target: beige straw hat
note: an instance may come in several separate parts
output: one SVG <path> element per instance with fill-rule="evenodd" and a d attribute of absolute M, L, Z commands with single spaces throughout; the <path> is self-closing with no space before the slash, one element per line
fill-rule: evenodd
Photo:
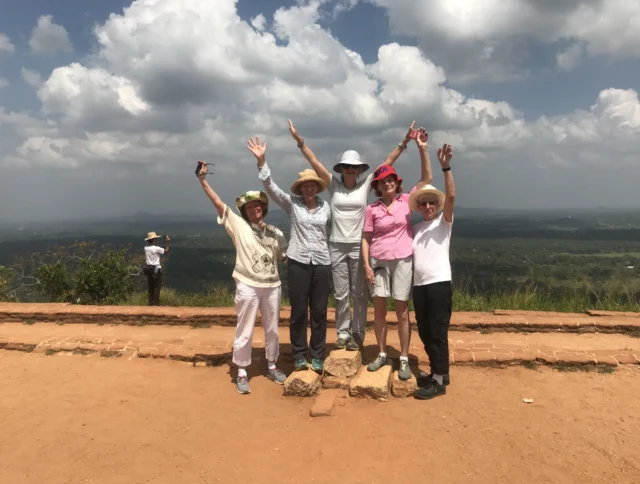
<path fill-rule="evenodd" d="M 149 232 L 147 238 L 144 240 L 147 241 L 160 238 L 161 237 L 154 232 Z"/>
<path fill-rule="evenodd" d="M 438 211 L 442 211 L 444 207 L 445 195 L 444 193 L 433 186 L 429 184 L 419 189 L 416 190 L 410 194 L 409 203 L 411 210 L 420 212 L 417 203 L 419 198 L 423 195 L 428 194 L 432 194 L 437 196 L 439 202 Z"/>
<path fill-rule="evenodd" d="M 326 183 L 319 177 L 317 175 L 315 171 L 311 169 L 306 169 L 298 174 L 298 178 L 293 184 L 291 188 L 291 192 L 297 195 L 301 195 L 300 186 L 302 184 L 309 181 L 315 181 L 318 185 L 318 193 L 323 192 L 326 188 Z"/>

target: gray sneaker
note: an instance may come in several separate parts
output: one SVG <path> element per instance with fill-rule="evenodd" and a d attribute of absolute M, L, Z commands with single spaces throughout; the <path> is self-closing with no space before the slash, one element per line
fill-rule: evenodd
<path fill-rule="evenodd" d="M 354 334 L 349 341 L 346 346 L 347 351 L 358 351 L 360 350 L 362 346 L 362 342 L 359 336 L 355 334 Z"/>
<path fill-rule="evenodd" d="M 248 384 L 248 380 L 246 376 L 242 376 L 237 378 L 237 389 L 238 393 L 243 394 L 249 394 L 251 391 Z"/>
<path fill-rule="evenodd" d="M 342 337 L 340 337 L 336 342 L 334 345 L 334 349 L 345 349 L 346 345 L 347 347 L 348 340 Z"/>
<path fill-rule="evenodd" d="M 367 370 L 371 372 L 373 372 L 377 371 L 382 367 L 386 365 L 388 360 L 386 356 L 378 355 L 378 357 L 371 363 L 367 366 Z"/>
<path fill-rule="evenodd" d="M 286 375 L 280 370 L 276 368 L 277 369 L 268 369 L 267 378 L 272 381 L 273 381 L 278 384 L 283 385 L 286 379 Z"/>
<path fill-rule="evenodd" d="M 408 362 L 404 360 L 400 360 L 400 363 L 398 373 L 398 378 L 401 380 L 405 381 L 410 379 L 411 377 L 411 373 L 410 368 Z"/>

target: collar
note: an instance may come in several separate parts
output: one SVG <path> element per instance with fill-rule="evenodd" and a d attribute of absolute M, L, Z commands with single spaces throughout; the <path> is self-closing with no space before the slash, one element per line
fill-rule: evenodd
<path fill-rule="evenodd" d="M 385 206 L 382 200 L 382 197 L 380 197 L 371 205 L 381 205 L 385 207 L 386 209 L 386 204 Z M 402 196 L 401 198 L 402 193 L 398 194 L 396 194 L 396 200 L 394 201 L 402 201 Z"/>

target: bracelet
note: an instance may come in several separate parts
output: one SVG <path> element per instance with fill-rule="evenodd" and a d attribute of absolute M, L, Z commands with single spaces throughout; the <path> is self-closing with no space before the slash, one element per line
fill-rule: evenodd
<path fill-rule="evenodd" d="M 398 145 L 399 146 L 401 150 L 403 150 L 407 149 L 407 144 L 403 143 L 404 142 L 399 142 Z"/>
<path fill-rule="evenodd" d="M 297 143 L 298 148 L 301 148 L 304 144 L 304 139 L 301 140 L 301 141 Z"/>
<path fill-rule="evenodd" d="M 446 167 L 448 168 L 443 168 L 442 171 L 445 172 L 451 171 L 451 167 Z"/>

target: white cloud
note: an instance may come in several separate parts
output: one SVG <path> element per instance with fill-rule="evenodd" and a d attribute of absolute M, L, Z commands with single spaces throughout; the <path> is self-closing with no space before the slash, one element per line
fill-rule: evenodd
<path fill-rule="evenodd" d="M 603 54 L 619 57 L 640 58 L 640 3 L 636 0 L 566 0 L 554 2 L 542 2 L 538 0 L 385 0 L 366 0 L 386 9 L 394 32 L 417 38 L 426 53 L 445 68 L 452 81 L 464 83 L 478 80 L 501 81 L 520 78 L 526 75 L 525 62 L 535 44 L 546 44 L 554 48 L 559 41 L 582 43 L 589 55 Z M 559 53 L 559 66 L 577 62 L 577 52 Z"/>
<path fill-rule="evenodd" d="M 42 84 L 42 78 L 39 72 L 22 67 L 21 74 L 24 81 L 32 87 L 37 88 Z"/>
<path fill-rule="evenodd" d="M 0 51 L 14 52 L 15 48 L 8 36 L 5 34 L 0 32 Z"/>
<path fill-rule="evenodd" d="M 367 65 L 359 54 L 348 49 L 317 23 L 321 1 L 278 10 L 270 20 L 246 22 L 238 17 L 234 0 L 137 0 L 120 15 L 112 14 L 104 24 L 95 27 L 99 50 L 86 64 L 76 63 L 56 68 L 36 90 L 43 109 L 38 117 L 0 111 L 2 163 L 67 168 L 110 166 L 121 175 L 143 169 L 178 176 L 186 171 L 187 160 L 208 159 L 218 163 L 217 172 L 228 181 L 222 189 L 234 192 L 255 181 L 251 174 L 255 164 L 245 147 L 247 137 L 255 133 L 270 139 L 269 159 L 278 164 L 283 183 L 289 183 L 304 162 L 287 132 L 286 118 L 292 118 L 300 131 L 327 164 L 347 148 L 359 149 L 370 164 L 375 166 L 397 144 L 413 118 L 429 129 L 431 146 L 447 141 L 455 146 L 457 164 L 476 182 L 493 186 L 493 190 L 471 188 L 483 203 L 491 205 L 490 195 L 502 189 L 495 186 L 509 170 L 531 173 L 551 165 L 568 174 L 576 166 L 595 168 L 615 154 L 617 162 L 633 168 L 640 156 L 640 104 L 635 90 L 604 89 L 591 108 L 566 115 L 529 121 L 508 103 L 473 98 L 447 86 L 449 72 L 417 48 L 393 43 L 380 47 L 376 61 Z M 475 34 L 457 26 L 451 34 L 460 37 L 486 35 L 482 27 L 469 25 Z M 416 153 L 403 156 L 414 160 L 401 167 L 409 178 L 418 174 Z M 523 197 L 511 186 L 513 201 Z M 26 69 L 22 77 L 37 80 Z M 500 24 L 492 32 L 513 27 Z M 470 8 L 469 15 L 482 14 Z M 247 172 L 246 180 L 236 175 Z"/>
<path fill-rule="evenodd" d="M 257 30 L 261 32 L 263 32 L 266 28 L 266 26 L 267 22 L 265 17 L 263 14 L 259 14 L 251 19 L 251 25 Z"/>
<path fill-rule="evenodd" d="M 557 62 L 559 70 L 569 71 L 573 69 L 579 65 L 582 61 L 584 56 L 585 49 L 583 43 L 577 42 L 557 54 Z"/>
<path fill-rule="evenodd" d="M 74 51 L 66 29 L 62 26 L 54 23 L 52 15 L 44 15 L 39 18 L 36 26 L 33 30 L 31 39 L 28 41 L 32 52 L 40 54 L 53 54 L 59 52 L 69 52 Z"/>
<path fill-rule="evenodd" d="M 4 78 L 1 78 L 0 76 L 0 88 L 3 88 L 9 86 L 9 81 Z"/>

